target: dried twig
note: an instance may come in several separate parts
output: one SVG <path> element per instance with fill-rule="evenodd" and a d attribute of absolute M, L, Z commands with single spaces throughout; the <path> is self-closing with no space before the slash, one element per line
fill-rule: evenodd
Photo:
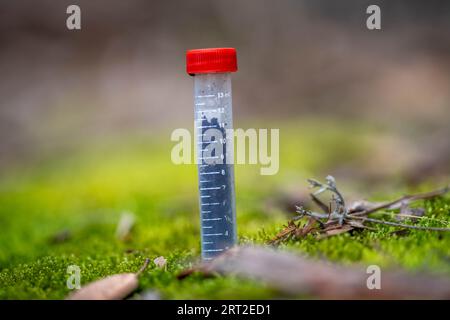
<path fill-rule="evenodd" d="M 148 267 L 150 260 L 149 258 L 146 258 L 143 265 L 141 267 L 136 273 L 137 276 L 141 275 L 146 269 Z"/>
<path fill-rule="evenodd" d="M 291 219 L 286 227 L 277 234 L 274 238 L 269 241 L 270 244 L 277 244 L 292 238 L 297 238 L 314 232 L 318 232 L 318 239 L 320 239 L 350 231 L 354 229 L 374 229 L 365 225 L 366 222 L 380 224 L 409 229 L 448 232 L 450 228 L 442 227 L 426 227 L 372 218 L 367 217 L 369 214 L 378 213 L 386 214 L 386 212 L 378 212 L 382 209 L 389 210 L 403 208 L 400 213 L 394 215 L 399 219 L 406 217 L 417 219 L 422 218 L 423 210 L 417 215 L 404 214 L 413 210 L 407 206 L 414 201 L 434 198 L 443 195 L 449 191 L 449 187 L 425 193 L 407 195 L 393 201 L 375 205 L 364 201 L 359 201 L 347 208 L 345 205 L 345 200 L 342 194 L 338 189 L 335 180 L 332 176 L 327 176 L 325 184 L 313 179 L 307 179 L 312 188 L 318 188 L 318 190 L 311 194 L 313 201 L 322 209 L 324 213 L 314 212 L 306 209 L 302 206 L 296 206 L 297 215 Z M 332 192 L 332 197 L 329 208 L 316 196 L 326 191 Z M 302 227 L 296 222 L 305 217 L 309 217 L 309 222 L 307 226 Z M 442 223 L 447 223 L 446 221 L 433 219 Z"/>
<path fill-rule="evenodd" d="M 409 195 L 402 196 L 401 198 L 388 202 L 382 204 L 366 210 L 354 214 L 362 217 L 363 216 L 384 209 L 394 209 L 396 205 L 400 205 L 403 203 L 410 203 L 417 200 L 422 200 L 434 198 L 446 194 L 449 190 L 449 185 L 447 187 L 429 192 L 424 193 Z"/>

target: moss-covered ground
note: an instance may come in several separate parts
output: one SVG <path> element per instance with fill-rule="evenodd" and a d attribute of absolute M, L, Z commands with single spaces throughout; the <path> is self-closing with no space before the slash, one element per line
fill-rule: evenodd
<path fill-rule="evenodd" d="M 20 161 L 3 172 L 0 181 L 0 299 L 63 299 L 70 290 L 66 287 L 67 267 L 74 264 L 80 266 L 82 284 L 113 273 L 137 271 L 147 256 L 152 259 L 163 255 L 168 261 L 167 270 L 160 270 L 152 263 L 140 278 L 140 287 L 136 294 L 147 289 L 156 289 L 165 299 L 256 298 L 273 298 L 281 295 L 262 284 L 229 277 L 203 278 L 195 275 L 179 282 L 175 275 L 200 257 L 196 167 L 192 165 L 174 165 L 170 160 L 171 143 L 168 134 L 155 137 L 134 136 L 117 138 L 106 143 L 89 142 L 81 148 L 32 162 Z M 282 126 L 280 133 L 280 173 L 274 176 L 260 176 L 258 166 L 237 166 L 236 171 L 237 213 L 239 239 L 241 243 L 253 242 L 262 243 L 277 232 L 292 213 L 266 204 L 287 185 L 306 185 L 305 178 L 310 177 L 321 179 L 339 164 L 349 162 L 362 165 L 370 152 L 367 137 L 378 133 L 380 128 L 321 121 L 320 127 L 312 121 L 294 122 Z M 301 253 L 342 263 L 378 264 L 382 266 L 403 268 L 413 271 L 423 271 L 450 274 L 450 233 L 412 231 L 404 235 L 394 235 L 392 227 L 376 226 L 377 230 L 341 235 L 318 241 L 311 237 L 282 245 Z M 407 192 L 424 191 L 443 186 L 430 182 L 410 187 L 401 183 L 401 177 L 385 183 L 387 187 L 376 190 L 364 187 L 364 181 L 355 181 L 350 177 L 340 178 L 338 174 L 337 179 L 344 193 L 356 190 L 361 194 L 368 190 L 368 200 L 388 200 Z M 426 216 L 434 219 L 421 219 L 419 225 L 440 225 L 435 219 L 450 220 L 450 196 L 419 203 L 426 208 Z M 116 239 L 115 230 L 121 213 L 125 211 L 135 213 L 137 220 L 128 242 Z M 65 241 L 55 242 L 52 237 L 65 230 L 71 235 Z"/>

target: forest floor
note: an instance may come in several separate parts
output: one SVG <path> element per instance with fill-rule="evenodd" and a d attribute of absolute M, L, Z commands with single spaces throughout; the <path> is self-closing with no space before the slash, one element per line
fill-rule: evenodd
<path fill-rule="evenodd" d="M 131 297 L 138 298 L 147 290 L 155 290 L 162 299 L 266 299 L 284 297 L 281 293 L 264 284 L 231 276 L 203 277 L 196 274 L 181 281 L 176 278 L 178 274 L 198 261 L 200 253 L 200 234 L 197 193 L 197 173 L 195 165 L 174 165 L 170 160 L 171 143 L 168 135 L 150 138 L 141 136 L 124 137 L 105 143 L 89 143 L 75 150 L 30 163 L 20 161 L 3 172 L 0 182 L 0 299 L 62 299 L 69 295 L 67 266 L 74 265 L 80 266 L 82 284 L 119 272 L 136 272 L 147 258 L 154 259 L 162 255 L 167 261 L 167 268 L 160 269 L 152 262 L 139 279 L 139 288 Z M 236 166 L 236 198 L 238 237 L 241 244 L 255 243 L 264 245 L 279 232 L 295 212 L 295 206 L 308 202 L 306 178 L 322 179 L 329 174 L 334 175 L 345 197 L 355 200 L 388 201 L 407 193 L 427 191 L 445 186 L 449 176 L 440 176 L 415 183 L 406 182 L 398 162 L 402 152 L 384 157 L 380 149 L 389 136 L 379 127 L 359 124 L 343 125 L 335 122 L 293 121 L 283 125 L 280 131 L 280 172 L 274 176 L 260 176 L 258 165 Z M 413 230 L 407 233 L 391 233 L 399 228 L 373 224 L 375 229 L 343 234 L 320 240 L 311 235 L 301 239 L 287 241 L 279 246 L 312 258 L 326 259 L 344 265 L 360 264 L 365 265 L 376 264 L 384 268 L 398 268 L 413 272 L 426 272 L 450 277 L 450 233 Z M 420 202 L 416 205 L 423 207 L 427 218 L 450 221 L 450 195 Z M 117 239 L 116 228 L 123 212 L 133 213 L 137 220 L 126 240 Z M 372 161 L 377 161 L 380 170 L 391 170 L 387 176 L 375 176 Z M 421 219 L 416 225 L 429 226 L 430 219 Z M 392 165 L 380 164 L 391 156 Z"/>

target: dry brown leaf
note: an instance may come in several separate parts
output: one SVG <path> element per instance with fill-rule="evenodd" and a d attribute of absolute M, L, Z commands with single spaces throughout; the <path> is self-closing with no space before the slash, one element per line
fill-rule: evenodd
<path fill-rule="evenodd" d="M 107 277 L 90 283 L 80 289 L 73 292 L 65 299 L 69 300 L 122 300 L 135 290 L 136 290 L 139 284 L 138 277 L 145 269 L 150 261 L 147 258 L 142 268 L 136 273 L 127 273 L 112 275 Z"/>
<path fill-rule="evenodd" d="M 226 275 L 231 274 L 242 278 L 260 281 L 284 293 L 296 296 L 305 294 L 327 299 L 450 299 L 450 279 L 444 275 L 414 274 L 398 270 L 383 270 L 381 290 L 370 290 L 367 286 L 368 273 L 365 266 L 360 265 L 348 266 L 336 265 L 325 261 L 315 260 L 288 252 L 264 247 L 235 247 L 210 262 L 205 263 L 181 273 L 177 278 L 182 279 L 195 272 L 200 272 L 206 275 L 213 275 L 217 273 Z"/>
<path fill-rule="evenodd" d="M 132 273 L 127 273 L 123 274 L 120 274 L 109 276 L 105 278 L 91 283 L 76 291 L 67 298 L 69 300 L 116 300 L 123 299 L 138 287 L 138 279 L 136 274 Z"/>

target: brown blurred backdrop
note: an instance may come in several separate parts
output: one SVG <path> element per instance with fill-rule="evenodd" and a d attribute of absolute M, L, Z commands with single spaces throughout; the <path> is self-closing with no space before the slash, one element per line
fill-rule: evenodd
<path fill-rule="evenodd" d="M 400 127 L 413 127 L 430 133 L 439 132 L 440 145 L 448 148 L 448 131 L 450 116 L 450 1 L 338 1 L 296 0 L 156 1 L 133 0 L 123 1 L 54 1 L 49 0 L 25 1 L 2 0 L 0 6 L 0 162 L 3 166 L 19 158 L 63 147 L 69 147 L 90 139 L 133 132 L 150 132 L 190 125 L 192 121 L 192 83 L 184 70 L 184 54 L 186 49 L 205 47 L 230 46 L 238 48 L 239 70 L 233 81 L 236 124 L 255 115 L 260 118 L 299 118 L 309 115 L 385 122 Z M 382 12 L 382 31 L 369 31 L 366 27 L 366 7 L 371 4 L 380 5 Z M 82 11 L 82 31 L 69 31 L 66 27 L 66 9 L 69 4 L 78 4 Z"/>

